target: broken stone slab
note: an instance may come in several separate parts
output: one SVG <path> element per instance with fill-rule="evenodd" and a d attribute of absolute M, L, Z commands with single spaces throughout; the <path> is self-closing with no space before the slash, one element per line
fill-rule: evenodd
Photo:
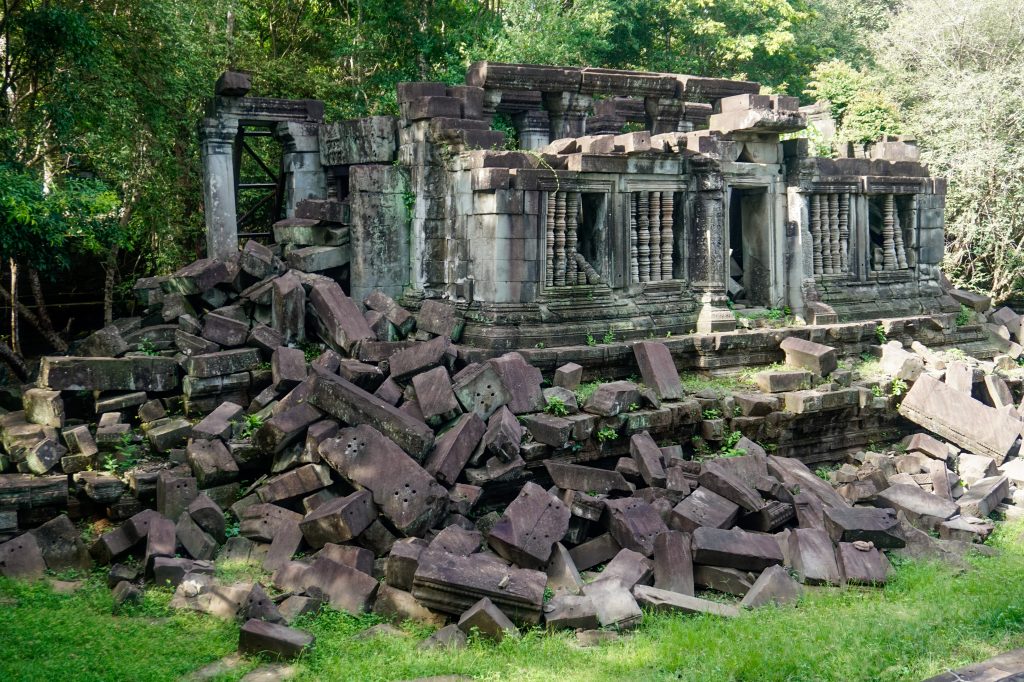
<path fill-rule="evenodd" d="M 186 360 L 186 370 L 190 376 L 204 378 L 234 374 L 254 369 L 258 366 L 261 361 L 258 350 L 251 348 L 238 348 L 234 349 L 199 355 L 193 355 Z"/>
<path fill-rule="evenodd" d="M 698 487 L 695 491 L 684 499 L 674 508 L 670 517 L 669 524 L 673 529 L 690 532 L 701 526 L 716 528 L 730 528 L 735 522 L 739 514 L 740 506 L 705 487 Z"/>
<path fill-rule="evenodd" d="M 641 341 L 633 344 L 633 350 L 644 384 L 654 390 L 658 398 L 662 400 L 678 400 L 684 397 L 682 386 L 679 375 L 670 351 L 665 344 L 655 341 Z"/>
<path fill-rule="evenodd" d="M 63 428 L 65 416 L 64 404 L 60 391 L 37 388 L 30 388 L 22 393 L 22 402 L 24 409 L 25 417 L 28 422 L 45 426 L 50 426 L 58 429 Z"/>
<path fill-rule="evenodd" d="M 885 554 L 873 546 L 872 542 L 858 541 L 852 543 L 840 542 L 837 547 L 838 564 L 844 578 L 847 583 L 862 585 L 881 585 L 886 583 L 891 570 L 891 566 Z"/>
<path fill-rule="evenodd" d="M 417 646 L 422 650 L 449 649 L 465 649 L 468 645 L 468 636 L 455 624 L 450 624 L 438 630 L 432 634 Z"/>
<path fill-rule="evenodd" d="M 1003 475 L 984 478 L 974 483 L 958 501 L 961 515 L 984 518 L 989 516 L 1004 499 L 1010 497 L 1010 489 L 1008 476 Z"/>
<path fill-rule="evenodd" d="M 318 282 L 312 286 L 309 299 L 317 320 L 321 339 L 337 351 L 351 355 L 356 344 L 363 340 L 375 340 L 376 338 L 355 302 L 347 296 L 336 282 L 329 280 Z"/>
<path fill-rule="evenodd" d="M 156 493 L 157 511 L 168 518 L 177 518 L 196 498 L 198 494 L 197 478 L 177 475 L 169 471 L 161 471 L 157 478 Z"/>
<path fill-rule="evenodd" d="M 425 342 L 419 342 L 393 353 L 388 359 L 390 375 L 395 381 L 404 382 L 418 374 L 439 366 L 445 363 L 451 350 L 451 341 L 445 337 L 438 337 Z"/>
<path fill-rule="evenodd" d="M 464 557 L 430 550 L 420 556 L 418 567 L 414 577 L 412 593 L 427 608 L 459 616 L 482 597 L 487 597 L 513 621 L 526 624 L 536 624 L 540 618 L 547 575 L 540 571 L 509 566 L 479 553 Z"/>
<path fill-rule="evenodd" d="M 205 258 L 194 261 L 183 267 L 162 281 L 161 286 L 164 292 L 169 293 L 175 292 L 187 295 L 194 295 L 199 294 L 218 285 L 229 281 L 230 275 L 226 264 L 219 260 L 211 258 Z"/>
<path fill-rule="evenodd" d="M 960 289 L 951 288 L 947 292 L 955 301 L 977 312 L 986 312 L 991 306 L 991 297 Z"/>
<path fill-rule="evenodd" d="M 485 596 L 464 612 L 458 622 L 458 627 L 467 634 L 476 633 L 500 643 L 505 637 L 519 637 L 519 631 L 509 618 Z"/>
<path fill-rule="evenodd" d="M 994 523 L 986 519 L 961 515 L 940 524 L 939 529 L 939 538 L 945 540 L 955 540 L 969 543 L 978 542 L 984 542 L 994 530 Z"/>
<path fill-rule="evenodd" d="M 518 456 L 524 432 L 523 427 L 512 412 L 505 406 L 501 406 L 490 416 L 482 441 L 485 452 L 504 461 L 510 461 Z"/>
<path fill-rule="evenodd" d="M 416 326 L 418 330 L 424 331 L 438 336 L 447 338 L 454 342 L 459 341 L 464 325 L 464 319 L 462 314 L 453 304 L 431 299 L 423 301 L 416 317 Z"/>
<path fill-rule="evenodd" d="M 256 503 L 244 509 L 239 517 L 240 533 L 243 537 L 262 542 L 272 542 L 277 533 L 287 524 L 297 524 L 303 520 L 302 515 L 279 506 L 271 504 Z"/>
<path fill-rule="evenodd" d="M 379 587 L 372 609 L 374 613 L 399 623 L 407 621 L 411 621 L 425 625 L 438 627 L 443 626 L 447 619 L 443 615 L 434 613 L 419 603 L 410 592 L 398 589 L 389 585 L 383 584 Z"/>
<path fill-rule="evenodd" d="M 44 356 L 40 363 L 39 386 L 60 391 L 94 390 L 167 392 L 176 389 L 179 384 L 179 372 L 177 362 L 172 358 L 137 356 L 121 358 L 89 358 L 65 356 L 58 357 Z"/>
<path fill-rule="evenodd" d="M 315 641 L 314 636 L 307 632 L 286 626 L 257 619 L 250 619 L 241 628 L 239 638 L 239 651 L 244 654 L 253 654 L 268 655 L 273 658 L 282 659 L 292 659 L 311 649 Z"/>
<path fill-rule="evenodd" d="M 566 463 L 548 459 L 543 462 L 555 485 L 562 489 L 580 491 L 585 493 L 606 494 L 615 492 L 628 494 L 632 493 L 632 489 L 620 472 Z"/>
<path fill-rule="evenodd" d="M 578 545 L 570 550 L 570 556 L 579 571 L 584 571 L 611 560 L 621 549 L 610 533 L 606 533 Z"/>
<path fill-rule="evenodd" d="M 1005 460 L 1021 431 L 1021 421 L 1007 412 L 989 407 L 928 375 L 923 375 L 911 388 L 898 408 L 900 414 L 908 419 L 971 452 L 992 457 L 999 465 Z"/>
<path fill-rule="evenodd" d="M 215 440 L 194 440 L 186 447 L 186 459 L 191 469 L 199 487 L 205 488 L 237 480 L 239 473 L 239 467 L 225 445 L 220 439 Z"/>
<path fill-rule="evenodd" d="M 644 481 L 648 486 L 665 487 L 667 482 L 665 470 L 661 458 L 661 452 L 657 444 L 647 431 L 633 435 L 630 440 L 630 452 Z"/>
<path fill-rule="evenodd" d="M 951 388 L 967 396 L 972 394 L 974 384 L 979 383 L 983 380 L 984 372 L 979 368 L 962 361 L 949 362 L 946 368 L 944 384 Z"/>
<path fill-rule="evenodd" d="M 556 449 L 561 449 L 566 447 L 573 433 L 574 423 L 567 419 L 550 414 L 542 413 L 534 413 L 522 417 L 524 426 L 536 442 L 542 443 Z"/>
<path fill-rule="evenodd" d="M 74 474 L 72 478 L 89 499 L 101 504 L 113 505 L 120 500 L 126 487 L 123 481 L 116 475 L 92 471 L 85 471 Z"/>
<path fill-rule="evenodd" d="M 61 514 L 30 531 L 36 541 L 48 569 L 52 571 L 60 571 L 68 569 L 89 569 L 92 565 L 92 560 L 78 530 L 66 514 Z"/>
<path fill-rule="evenodd" d="M 735 467 L 730 467 L 725 459 L 705 462 L 698 477 L 698 482 L 701 488 L 705 488 L 738 505 L 747 511 L 755 513 L 760 511 L 764 506 L 764 501 L 758 491 L 748 484 L 741 475 L 736 475 Z"/>
<path fill-rule="evenodd" d="M 772 455 L 767 457 L 767 466 L 769 474 L 773 476 L 791 490 L 797 486 L 802 493 L 808 493 L 819 499 L 824 507 L 850 507 L 849 502 L 839 495 L 831 485 L 820 478 L 798 459 Z"/>
<path fill-rule="evenodd" d="M 751 588 L 757 577 L 757 573 L 730 568 L 715 566 L 694 564 L 694 577 L 695 585 L 703 589 L 707 589 L 739 597 L 743 597 Z"/>
<path fill-rule="evenodd" d="M 916 433 L 909 438 L 906 442 L 906 450 L 909 452 L 920 452 L 934 459 L 940 460 L 944 462 L 948 460 L 950 455 L 949 449 L 945 444 L 926 433 Z"/>
<path fill-rule="evenodd" d="M 175 522 L 170 519 L 156 514 L 148 522 L 148 531 L 145 536 L 146 544 L 143 564 L 150 573 L 153 569 L 153 562 L 157 557 L 166 558 L 172 558 L 176 555 L 177 542 Z"/>
<path fill-rule="evenodd" d="M 692 596 L 694 592 L 694 584 L 693 565 L 691 545 L 692 540 L 690 534 L 676 531 L 667 531 L 656 537 L 654 548 L 654 584 L 657 588 Z"/>
<path fill-rule="evenodd" d="M 544 410 L 545 403 L 541 386 L 543 379 L 541 372 L 536 368 L 529 364 L 519 352 L 511 352 L 490 360 L 487 363 L 492 367 L 509 394 L 508 408 L 517 415 Z"/>
<path fill-rule="evenodd" d="M 399 305 L 390 297 L 379 291 L 373 291 L 365 298 L 364 303 L 368 309 L 382 313 L 387 320 L 395 326 L 401 336 L 407 336 L 412 332 L 416 325 L 415 317 L 408 311 Z"/>
<path fill-rule="evenodd" d="M 461 406 L 453 391 L 447 370 L 443 367 L 437 367 L 414 376 L 412 381 L 417 401 L 425 420 L 430 424 L 435 426 L 451 420 L 458 416 L 462 411 Z"/>
<path fill-rule="evenodd" d="M 210 312 L 204 317 L 201 337 L 228 349 L 243 345 L 249 336 L 250 326 L 248 319 L 238 319 L 229 315 Z"/>
<path fill-rule="evenodd" d="M 893 378 L 908 382 L 916 381 L 925 369 L 924 360 L 916 354 L 904 350 L 900 342 L 894 340 L 882 345 L 882 355 L 879 365 L 881 371 Z"/>
<path fill-rule="evenodd" d="M 29 448 L 25 453 L 23 463 L 28 472 L 38 475 L 45 475 L 58 464 L 67 452 L 66 448 L 50 438 L 44 438 Z"/>
<path fill-rule="evenodd" d="M 294 273 L 288 272 L 272 281 L 271 314 L 270 326 L 280 333 L 283 343 L 297 343 L 305 341 L 306 296 L 304 288 Z"/>
<path fill-rule="evenodd" d="M 759 389 L 766 393 L 781 393 L 809 389 L 812 375 L 810 371 L 800 370 L 785 371 L 767 370 L 756 374 L 754 378 Z"/>
<path fill-rule="evenodd" d="M 63 507 L 67 505 L 68 497 L 68 479 L 66 475 L 45 476 L 39 477 L 27 474 L 0 474 L 0 508 L 7 509 L 31 509 L 40 507 L 53 506 Z"/>
<path fill-rule="evenodd" d="M 569 390 L 575 390 L 580 384 L 582 380 L 583 370 L 582 366 L 576 363 L 570 362 L 558 367 L 555 372 L 553 382 L 554 386 L 565 388 Z"/>
<path fill-rule="evenodd" d="M 421 460 L 426 456 L 434 442 L 434 432 L 425 423 L 408 415 L 384 401 L 341 378 L 317 372 L 313 377 L 308 401 L 316 407 L 348 424 L 355 426 L 368 425 L 386 436 L 414 458 Z"/>
<path fill-rule="evenodd" d="M 447 513 L 447 491 L 428 473 L 391 440 L 375 429 L 364 424 L 357 427 L 341 430 L 336 438 L 327 439 L 320 446 L 320 456 L 342 476 L 356 485 L 370 490 L 379 509 L 402 534 L 409 535 L 422 535 Z"/>
<path fill-rule="evenodd" d="M 630 589 L 626 588 L 620 581 L 608 579 L 594 582 L 584 586 L 585 596 L 589 597 L 596 608 L 598 621 L 602 627 L 623 630 L 634 628 L 640 624 L 643 614 Z"/>
<path fill-rule="evenodd" d="M 257 582 L 253 586 L 242 606 L 239 615 L 242 620 L 254 619 L 271 623 L 283 624 L 285 619 L 274 602 L 267 594 L 262 585 Z"/>
<path fill-rule="evenodd" d="M 273 350 L 271 358 L 272 385 L 278 391 L 289 391 L 305 380 L 307 375 L 307 369 L 305 355 L 301 349 L 281 346 Z"/>
<path fill-rule="evenodd" d="M 763 570 L 769 566 L 783 563 L 783 554 L 774 536 L 751 533 L 737 529 L 728 530 L 705 527 L 701 527 L 694 530 L 692 538 L 693 558 L 694 563 L 732 568 L 757 572 Z"/>
<path fill-rule="evenodd" d="M 957 514 L 959 510 L 956 503 L 924 491 L 917 484 L 897 484 L 879 492 L 873 502 L 877 507 L 891 508 L 897 511 L 903 511 L 911 522 L 927 530 L 937 530 L 939 524 Z"/>
<path fill-rule="evenodd" d="M 184 418 L 174 418 L 154 422 L 146 432 L 146 436 L 151 446 L 156 452 L 164 453 L 184 445 L 192 433 L 192 424 Z M 97 439 L 100 435 L 100 429 L 97 429 Z"/>
<path fill-rule="evenodd" d="M 488 537 L 488 542 L 499 555 L 525 568 L 540 568 L 549 560 L 553 546 L 563 538 L 568 528 L 570 511 L 562 502 L 536 484 L 529 482 L 524 485 L 516 499 L 508 506 L 498 522 L 492 529 Z"/>
<path fill-rule="evenodd" d="M 1005 380 L 1001 377 L 995 374 L 987 374 L 984 378 L 984 384 L 988 398 L 987 402 L 996 409 L 1007 409 L 1016 411 L 1016 403 L 1014 402 L 1012 394 Z"/>
<path fill-rule="evenodd" d="M 548 576 L 547 587 L 556 593 L 576 595 L 581 594 L 583 583 L 578 570 L 569 552 L 562 543 L 556 543 L 549 561 L 544 570 Z"/>
<path fill-rule="evenodd" d="M 299 525 L 303 535 L 308 543 L 315 548 L 323 547 L 327 543 L 341 543 L 353 539 L 363 532 L 377 518 L 377 509 L 370 492 L 366 490 L 361 490 L 345 497 L 337 498 L 322 505 L 306 515 Z"/>
<path fill-rule="evenodd" d="M 323 596 L 333 608 L 354 614 L 358 614 L 369 610 L 379 585 L 377 580 L 363 572 L 325 557 L 318 557 L 303 575 L 304 588 L 310 596 Z"/>
<path fill-rule="evenodd" d="M 267 420 L 263 424 L 252 437 L 253 444 L 263 452 L 270 454 L 278 454 L 282 452 L 307 432 L 308 427 L 321 419 L 323 415 L 320 410 L 307 402 L 300 402 L 292 407 L 283 409 Z"/>
<path fill-rule="evenodd" d="M 615 580 L 628 590 L 638 583 L 649 584 L 653 572 L 653 562 L 638 552 L 623 548 L 607 564 L 596 580 Z"/>
<path fill-rule="evenodd" d="M 329 467 L 316 464 L 307 464 L 291 470 L 267 480 L 256 492 L 261 502 L 272 503 L 307 495 L 331 485 L 332 481 Z"/>
<path fill-rule="evenodd" d="M 795 603 L 802 597 L 803 587 L 791 577 L 787 569 L 780 565 L 773 565 L 761 572 L 757 579 L 744 596 L 740 604 L 741 607 L 750 608 L 756 608 L 770 604 L 781 606 Z"/>
<path fill-rule="evenodd" d="M 630 405 L 639 404 L 641 398 L 639 391 L 634 383 L 627 381 L 616 381 L 600 385 L 588 399 L 583 407 L 584 411 L 593 414 L 610 417 L 629 411 Z"/>
<path fill-rule="evenodd" d="M 34 534 L 30 533 L 24 533 L 0 545 L 0 575 L 7 578 L 27 580 L 36 580 L 42 578 L 47 567 L 42 551 Z"/>
<path fill-rule="evenodd" d="M 636 585 L 633 589 L 633 594 L 640 606 L 645 607 L 657 612 L 668 613 L 705 614 L 726 617 L 735 617 L 740 615 L 740 611 L 734 606 L 698 598 L 688 595 L 644 585 Z"/>
<path fill-rule="evenodd" d="M 794 569 L 800 577 L 801 581 L 813 585 L 840 585 L 842 580 L 831 537 L 823 529 L 800 528 L 791 530 L 788 537 L 788 557 Z"/>
<path fill-rule="evenodd" d="M 466 367 L 453 377 L 453 390 L 463 409 L 467 412 L 474 412 L 483 419 L 488 419 L 498 410 L 510 402 L 512 395 L 493 366 L 488 363 L 476 363 Z"/>
<path fill-rule="evenodd" d="M 192 559 L 211 560 L 216 553 L 218 545 L 216 539 L 199 527 L 186 510 L 179 517 L 175 526 L 175 531 L 178 541 Z"/>
<path fill-rule="evenodd" d="M 601 627 L 597 614 L 597 608 L 591 597 L 587 596 L 571 594 L 557 594 L 544 605 L 545 624 L 550 629 L 595 629 Z"/>
<path fill-rule="evenodd" d="M 186 510 L 199 527 L 211 535 L 218 543 L 223 544 L 226 540 L 226 522 L 222 508 L 217 504 L 206 494 L 198 494 L 194 500 L 189 504 Z"/>
<path fill-rule="evenodd" d="M 788 337 L 781 342 L 780 349 L 786 353 L 786 364 L 793 367 L 809 371 L 817 376 L 826 377 L 837 368 L 838 362 L 835 348 L 807 340 L 795 337 Z"/>
<path fill-rule="evenodd" d="M 388 585 L 404 590 L 411 590 L 415 573 L 418 567 L 419 556 L 427 547 L 427 542 L 419 538 L 404 538 L 395 542 L 389 554 L 385 568 L 385 579 Z"/>
<path fill-rule="evenodd" d="M 435 476 L 440 483 L 447 485 L 453 485 L 475 451 L 486 429 L 484 422 L 473 412 L 461 416 L 454 425 L 437 438 L 433 450 L 424 463 L 424 469 Z"/>
<path fill-rule="evenodd" d="M 609 531 L 621 547 L 633 550 L 649 557 L 653 555 L 655 537 L 669 529 L 658 512 L 649 504 L 638 498 L 623 498 L 615 500 L 606 500 L 607 523 Z"/>
<path fill-rule="evenodd" d="M 881 549 L 898 549 L 906 545 L 895 510 L 890 508 L 885 509 L 864 507 L 853 507 L 847 508 L 833 507 L 825 509 L 824 514 L 825 527 L 834 542 L 845 542 L 866 541 Z"/>

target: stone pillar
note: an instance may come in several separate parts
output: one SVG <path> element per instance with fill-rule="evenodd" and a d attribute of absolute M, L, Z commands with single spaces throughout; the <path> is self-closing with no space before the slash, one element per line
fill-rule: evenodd
<path fill-rule="evenodd" d="M 674 98 L 666 98 L 646 97 L 644 101 L 648 122 L 648 126 L 652 135 L 666 133 L 682 131 L 684 106 L 681 100 Z"/>
<path fill-rule="evenodd" d="M 583 136 L 586 130 L 586 117 L 593 103 L 593 97 L 585 94 L 564 92 L 544 92 L 543 97 L 545 106 L 550 118 L 550 139 L 573 138 Z"/>
<path fill-rule="evenodd" d="M 238 122 L 234 119 L 204 118 L 200 126 L 201 152 L 203 168 L 204 209 L 207 232 L 207 257 L 227 260 L 238 253 L 237 221 L 233 156 L 233 143 L 238 130 Z"/>
<path fill-rule="evenodd" d="M 513 116 L 512 121 L 518 133 L 519 141 L 519 148 L 523 150 L 537 150 L 547 145 L 550 141 L 550 121 L 548 112 L 541 110 L 519 112 Z"/>
<path fill-rule="evenodd" d="M 492 122 L 502 98 L 502 91 L 498 90 L 485 89 L 483 95 L 482 120 L 484 120 L 489 126 Z"/>
<path fill-rule="evenodd" d="M 697 194 L 694 207 L 694 219 L 690 227 L 689 270 L 691 286 L 700 297 L 702 308 L 697 321 L 697 332 L 702 333 L 734 330 L 737 322 L 732 312 L 726 306 L 726 273 L 724 197 L 724 181 L 717 164 L 707 162 L 701 163 L 690 162 L 696 181 Z"/>
<path fill-rule="evenodd" d="M 285 176 L 283 204 L 286 217 L 291 218 L 295 216 L 295 208 L 298 202 L 307 199 L 327 199 L 326 176 L 320 160 L 319 133 L 319 123 L 282 122 L 277 125 L 276 136 L 282 145 L 283 157 L 283 169 Z"/>

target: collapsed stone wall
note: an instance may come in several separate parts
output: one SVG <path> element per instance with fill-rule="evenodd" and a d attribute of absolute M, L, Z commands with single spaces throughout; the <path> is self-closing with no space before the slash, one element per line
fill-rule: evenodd
<path fill-rule="evenodd" d="M 473 629 L 498 639 L 542 620 L 549 628 L 633 627 L 643 615 L 640 608 L 733 616 L 737 608 L 693 596 L 703 588 L 743 597 L 745 607 L 798 598 L 801 584 L 882 584 L 890 572 L 884 550 L 952 557 L 991 533 L 990 512 L 1016 513 L 1023 387 L 1022 318 L 1006 308 L 977 315 L 1008 354 L 981 361 L 897 340 L 874 346 L 882 378 L 867 379 L 839 366 L 840 352 L 804 336 L 852 334 L 850 325 L 748 334 L 762 344 L 774 332 L 786 366 L 765 369 L 742 389 L 684 388 L 669 343 L 649 339 L 622 346 L 631 354 L 636 379 L 583 384 L 584 366 L 566 361 L 547 374 L 516 352 L 472 361 L 458 344 L 465 322 L 457 307 L 428 299 L 414 315 L 379 291 L 357 304 L 332 279 L 290 268 L 268 248 L 251 242 L 231 261 L 201 260 L 168 277 L 142 280 L 136 285 L 146 316 L 118 321 L 77 344 L 76 356 L 43 358 L 37 383 L 24 389 L 24 409 L 0 417 L 1 459 L 0 489 L 0 574 L 36 578 L 45 571 L 108 564 L 117 604 L 138 599 L 147 580 L 176 587 L 172 606 L 243 620 L 240 650 L 292 656 L 312 645 L 312 637 L 283 624 L 322 605 L 443 626 L 428 644 L 457 644 Z M 213 575 L 213 561 L 250 563 L 268 571 L 268 583 L 221 584 Z M 902 442 L 903 452 L 864 451 L 859 437 L 895 439 L 915 423 L 946 440 L 918 432 Z M 885 328 L 896 338 L 939 332 L 935 320 L 891 320 Z M 73 522 L 99 517 L 119 525 L 86 546 Z M 836 458 L 857 449 L 826 481 L 805 464 Z"/>

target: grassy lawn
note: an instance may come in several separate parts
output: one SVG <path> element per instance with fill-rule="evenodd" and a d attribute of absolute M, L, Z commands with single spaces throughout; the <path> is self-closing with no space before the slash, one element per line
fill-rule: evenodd
<path fill-rule="evenodd" d="M 485 680 L 743 680 L 848 681 L 859 680 L 917 680 L 1024 645 L 1024 523 L 1005 524 L 990 543 L 1002 549 L 998 557 L 971 557 L 974 569 L 960 575 L 942 565 L 920 562 L 901 562 L 894 579 L 885 589 L 814 589 L 796 608 L 764 609 L 733 619 L 649 615 L 640 629 L 618 641 L 587 649 L 577 648 L 572 634 L 527 633 L 522 640 L 495 645 L 476 640 L 464 651 L 420 652 L 415 646 L 426 631 L 405 625 L 409 638 L 351 639 L 376 619 L 326 611 L 301 623 L 318 637 L 314 653 L 298 662 L 298 680 L 399 680 L 431 675 L 462 674 Z M 110 616 L 110 597 L 99 573 L 73 595 L 58 595 L 45 586 L 0 582 L 0 680 L 104 680 L 174 680 L 235 650 L 238 625 L 207 617 L 171 613 L 166 607 L 170 593 L 151 589 L 143 603 L 124 616 Z M 259 662 L 251 661 L 218 679 L 236 680 Z"/>

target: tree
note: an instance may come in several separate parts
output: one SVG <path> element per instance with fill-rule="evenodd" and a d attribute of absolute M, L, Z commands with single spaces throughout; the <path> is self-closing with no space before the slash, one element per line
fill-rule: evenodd
<path fill-rule="evenodd" d="M 947 247 L 944 266 L 954 283 L 989 293 L 998 301 L 1007 298 L 1024 285 L 1024 214 L 1019 210 L 1024 201 L 1024 51 L 1024 6 L 1014 0 L 910 0 L 879 42 L 877 59 L 885 70 L 888 91 L 904 107 L 908 128 L 918 139 L 923 158 L 935 173 L 949 178 L 946 205 Z"/>

